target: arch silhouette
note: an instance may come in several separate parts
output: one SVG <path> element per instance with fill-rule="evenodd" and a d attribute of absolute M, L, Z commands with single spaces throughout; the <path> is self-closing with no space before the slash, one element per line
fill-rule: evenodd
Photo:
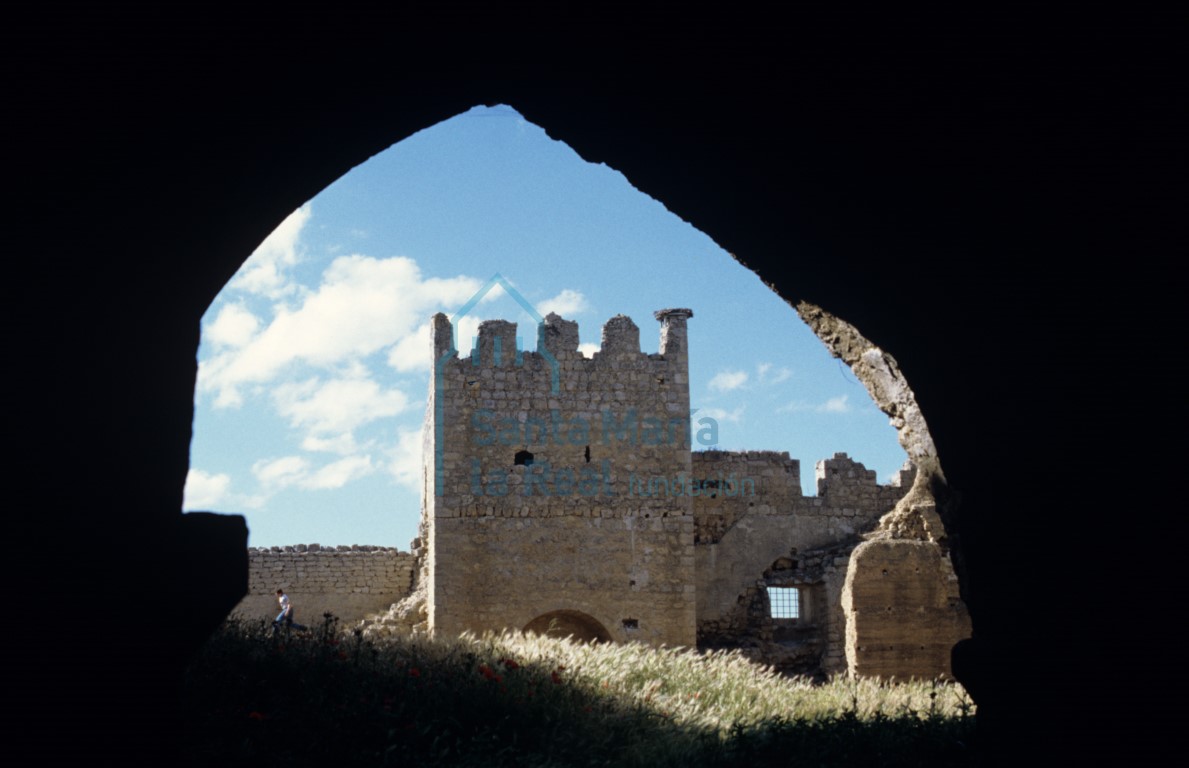
<path fill-rule="evenodd" d="M 703 21 L 665 9 L 588 15 L 586 25 L 541 35 L 540 9 L 530 4 L 438 15 L 403 6 L 388 18 L 359 13 L 167 16 L 107 18 L 96 9 L 16 28 L 43 66 L 22 68 L 7 93 L 18 136 L 10 174 L 28 205 L 9 252 L 22 255 L 11 284 L 28 288 L 10 304 L 26 319 L 8 357 L 36 363 L 34 372 L 11 374 L 22 461 L 14 487 L 36 491 L 38 505 L 14 511 L 12 541 L 54 543 L 55 565 L 12 609 L 38 626 L 56 625 L 61 597 L 81 588 L 102 599 L 76 600 L 70 619 L 92 629 L 83 645 L 68 633 L 45 633 L 30 651 L 42 672 L 9 691 L 30 713 L 55 712 L 64 700 L 88 715 L 73 723 L 75 749 L 136 764 L 173 762 L 175 686 L 186 658 L 245 591 L 246 529 L 235 517 L 180 515 L 188 459 L 200 317 L 228 279 L 282 218 L 344 173 L 392 143 L 478 104 L 507 103 L 592 163 L 604 162 L 739 258 L 789 302 L 807 299 L 853 324 L 896 359 L 927 418 L 950 484 L 963 495 L 945 528 L 980 645 L 958 675 L 976 697 L 981 728 L 996 719 L 1029 734 L 1052 726 L 1055 715 L 1031 687 L 1055 674 L 1043 649 L 1067 638 L 1078 649 L 1090 633 L 1044 633 L 1057 616 L 1045 589 L 1070 523 L 1053 509 L 1079 509 L 1080 531 L 1136 505 L 1127 484 L 1063 482 L 1102 462 L 1102 445 L 1146 445 L 1128 410 L 1101 405 L 1150 398 L 1150 389 L 1108 375 L 1123 355 L 1164 360 L 1164 335 L 1143 320 L 1132 334 L 1102 297 L 1170 312 L 1149 269 L 1163 254 L 1140 223 L 1176 199 L 1137 182 L 1132 169 L 1165 167 L 1180 154 L 1180 130 L 1118 136 L 1119 114 L 1138 126 L 1167 114 L 1167 94 L 1180 92 L 1173 68 L 1056 55 L 1052 30 L 1005 15 L 980 17 L 977 28 L 939 18 L 811 16 L 785 26 L 717 14 Z M 57 721 L 42 718 L 40 748 L 70 750 Z M 1079 386 L 1057 398 L 1048 386 L 1073 376 Z M 1093 273 L 1091 254 L 1128 268 Z M 164 623 L 161 609 L 181 600 L 188 608 Z M 1177 25 L 1165 25 L 1152 44 L 1171 42 Z"/>

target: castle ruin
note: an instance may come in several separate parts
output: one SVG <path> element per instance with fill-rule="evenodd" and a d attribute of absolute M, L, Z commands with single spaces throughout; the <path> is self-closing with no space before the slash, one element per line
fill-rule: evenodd
<path fill-rule="evenodd" d="M 457 355 L 450 321 L 440 313 L 431 322 L 435 367 L 427 411 L 421 546 L 425 629 L 434 635 L 511 628 L 569 634 L 585 639 L 705 647 L 742 647 L 755 657 L 789 671 L 929 676 L 948 673 L 949 648 L 970 629 L 946 552 L 939 542 L 897 540 L 864 549 L 864 540 L 912 489 L 915 472 L 908 467 L 888 486 L 877 485 L 875 473 L 841 454 L 817 464 L 817 497 L 802 496 L 799 463 L 785 453 L 694 450 L 717 442 L 713 420 L 692 418 L 688 372 L 688 308 L 656 311 L 661 328 L 658 353 L 642 353 L 637 324 L 621 314 L 603 325 L 601 349 L 588 358 L 578 351 L 578 324 L 551 313 L 539 327 L 536 352 L 520 351 L 513 322 L 485 321 L 470 355 Z"/>
<path fill-rule="evenodd" d="M 592 640 L 736 649 L 789 673 L 924 677 L 949 675 L 949 649 L 971 629 L 932 503 L 910 463 L 887 485 L 878 485 L 875 473 L 841 453 L 816 464 L 817 496 L 802 495 L 799 461 L 779 452 L 703 450 L 718 441 L 715 422 L 691 413 L 688 372 L 687 308 L 656 311 L 661 330 L 658 353 L 641 352 L 638 326 L 627 316 L 614 317 L 603 326 L 601 349 L 588 358 L 578 351 L 578 324 L 551 313 L 539 327 L 536 351 L 521 351 L 513 322 L 484 321 L 470 354 L 457 354 L 451 322 L 440 313 L 431 322 L 434 363 L 424 434 L 422 518 L 412 554 L 374 547 L 279 547 L 251 552 L 251 592 L 240 612 L 267 610 L 278 579 L 305 605 L 363 623 L 368 634 L 419 631 L 442 636 L 511 628 Z"/>

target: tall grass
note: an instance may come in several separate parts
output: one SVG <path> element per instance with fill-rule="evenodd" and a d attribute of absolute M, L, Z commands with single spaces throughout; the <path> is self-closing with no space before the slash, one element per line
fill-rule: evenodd
<path fill-rule="evenodd" d="M 592 645 L 521 634 L 465 635 L 453 641 L 414 639 L 374 641 L 339 632 L 330 620 L 310 635 L 270 638 L 263 625 L 229 624 L 210 641 L 188 670 L 185 699 L 188 749 L 195 765 L 310 765 L 595 766 L 974 765 L 972 703 L 956 684 L 837 679 L 823 685 L 780 675 L 733 652 L 696 653 L 688 650 L 612 644 Z"/>

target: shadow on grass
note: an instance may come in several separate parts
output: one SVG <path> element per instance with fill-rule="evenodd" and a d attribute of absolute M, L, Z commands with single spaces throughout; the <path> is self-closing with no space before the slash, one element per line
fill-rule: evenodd
<path fill-rule="evenodd" d="M 332 618 L 308 635 L 270 638 L 263 625 L 230 624 L 213 637 L 187 671 L 185 698 L 186 752 L 195 766 L 385 766 L 750 766 L 822 765 L 833 766 L 976 766 L 979 757 L 972 751 L 973 718 L 910 713 L 862 718 L 852 712 L 816 719 L 772 720 L 718 729 L 673 721 L 671 713 L 614 698 L 574 679 L 563 666 L 483 655 L 473 646 L 422 641 L 380 644 L 338 633 Z"/>

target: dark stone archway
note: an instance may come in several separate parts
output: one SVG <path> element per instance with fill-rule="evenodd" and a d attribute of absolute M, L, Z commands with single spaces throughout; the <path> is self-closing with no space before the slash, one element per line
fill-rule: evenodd
<path fill-rule="evenodd" d="M 1178 302 L 1163 300 L 1152 266 L 1172 258 L 1160 227 L 1181 213 L 1179 199 L 1134 174 L 1167 167 L 1185 132 L 1170 119 L 1179 84 L 1160 54 L 1175 41 L 1176 23 L 1127 26 L 1145 55 L 1120 58 L 1118 19 L 1063 18 L 864 16 L 862 20 L 806 11 L 778 25 L 765 15 L 716 13 L 709 19 L 643 10 L 553 26 L 555 4 L 519 7 L 361 12 L 220 13 L 116 12 L 108 5 L 36 11 L 6 27 L 11 186 L 23 199 L 9 253 L 22 263 L 11 276 L 9 361 L 17 452 L 12 494 L 28 500 L 12 512 L 10 583 L 37 585 L 17 593 L 10 609 L 23 625 L 44 629 L 22 657 L 40 672 L 10 689 L 41 749 L 143 764 L 172 762 L 181 664 L 244 584 L 242 521 L 179 515 L 188 457 L 200 316 L 226 280 L 281 219 L 340 175 L 390 144 L 477 104 L 508 103 L 592 162 L 605 162 L 736 255 L 791 303 L 807 301 L 852 324 L 896 360 L 929 423 L 956 507 L 948 521 L 977 638 L 958 671 L 978 698 L 980 720 L 999 737 L 1060 727 L 1037 686 L 1060 675 L 1091 634 L 1054 618 L 1054 593 L 1037 585 L 1066 583 L 1055 551 L 1086 551 L 1095 531 L 1136 535 L 1095 524 L 1122 509 L 1143 508 L 1133 488 L 1088 482 L 1105 446 L 1144 446 L 1127 409 L 1100 407 L 1150 394 L 1149 384 L 1110 375 L 1125 354 L 1158 360 Z M 58 632 L 64 600 L 86 639 Z M 55 717 L 67 700 L 74 715 L 68 740 Z M 1117 315 L 1142 303 L 1144 332 Z M 1095 617 L 1066 594 L 1061 615 Z M 1117 709 L 1107 708 L 1112 733 L 1128 733 Z M 1113 672 L 1094 666 L 1096 687 Z M 1090 580 L 1077 591 L 1102 599 Z"/>

